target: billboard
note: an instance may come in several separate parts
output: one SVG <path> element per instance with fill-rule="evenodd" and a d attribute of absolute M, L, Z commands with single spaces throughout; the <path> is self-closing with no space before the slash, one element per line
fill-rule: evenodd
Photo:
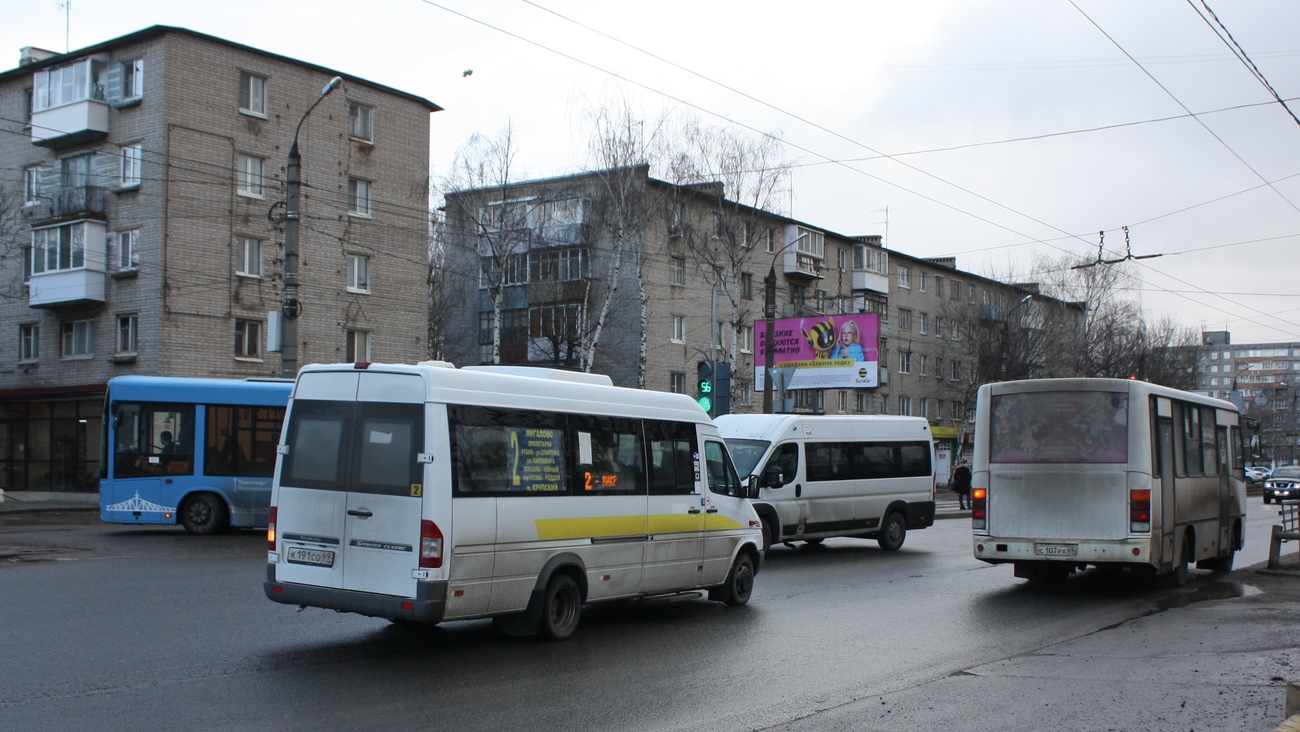
<path fill-rule="evenodd" d="M 874 313 L 863 313 L 780 319 L 776 320 L 773 334 L 774 366 L 785 375 L 785 390 L 843 388 L 872 388 L 878 386 L 879 334 L 879 315 Z M 755 391 L 764 390 L 763 370 L 768 336 L 765 321 L 755 322 Z"/>

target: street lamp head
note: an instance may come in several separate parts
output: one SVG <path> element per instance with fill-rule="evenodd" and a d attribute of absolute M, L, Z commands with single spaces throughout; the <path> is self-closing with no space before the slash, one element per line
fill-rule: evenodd
<path fill-rule="evenodd" d="M 340 86 L 343 80 L 342 77 L 334 76 L 328 83 L 321 92 L 322 97 L 327 95 Z"/>

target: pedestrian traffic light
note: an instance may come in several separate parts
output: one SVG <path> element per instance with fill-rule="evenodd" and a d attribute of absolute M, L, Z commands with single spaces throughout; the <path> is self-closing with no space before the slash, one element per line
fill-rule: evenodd
<path fill-rule="evenodd" d="M 705 411 L 712 415 L 714 408 L 714 362 L 710 360 L 699 360 L 697 364 L 697 400 L 700 407 Z"/>

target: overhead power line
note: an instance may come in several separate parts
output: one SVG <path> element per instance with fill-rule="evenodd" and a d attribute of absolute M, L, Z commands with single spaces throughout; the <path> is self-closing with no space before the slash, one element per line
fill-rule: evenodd
<path fill-rule="evenodd" d="M 1188 4 L 1202 19 L 1238 59 L 1266 89 L 1296 123 L 1300 126 L 1300 119 L 1290 108 L 1235 38 L 1210 7 L 1205 0 L 1200 0 L 1200 4 L 1204 8 L 1205 14 L 1200 10 L 1192 0 L 1187 0 Z"/>

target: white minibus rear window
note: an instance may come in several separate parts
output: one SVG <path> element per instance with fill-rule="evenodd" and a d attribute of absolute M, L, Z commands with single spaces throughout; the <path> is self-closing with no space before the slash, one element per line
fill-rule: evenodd
<path fill-rule="evenodd" d="M 1058 392 L 1033 392 L 992 396 L 991 401 L 989 463 L 1128 463 L 1128 394 L 1120 392 L 1062 391 Z"/>

